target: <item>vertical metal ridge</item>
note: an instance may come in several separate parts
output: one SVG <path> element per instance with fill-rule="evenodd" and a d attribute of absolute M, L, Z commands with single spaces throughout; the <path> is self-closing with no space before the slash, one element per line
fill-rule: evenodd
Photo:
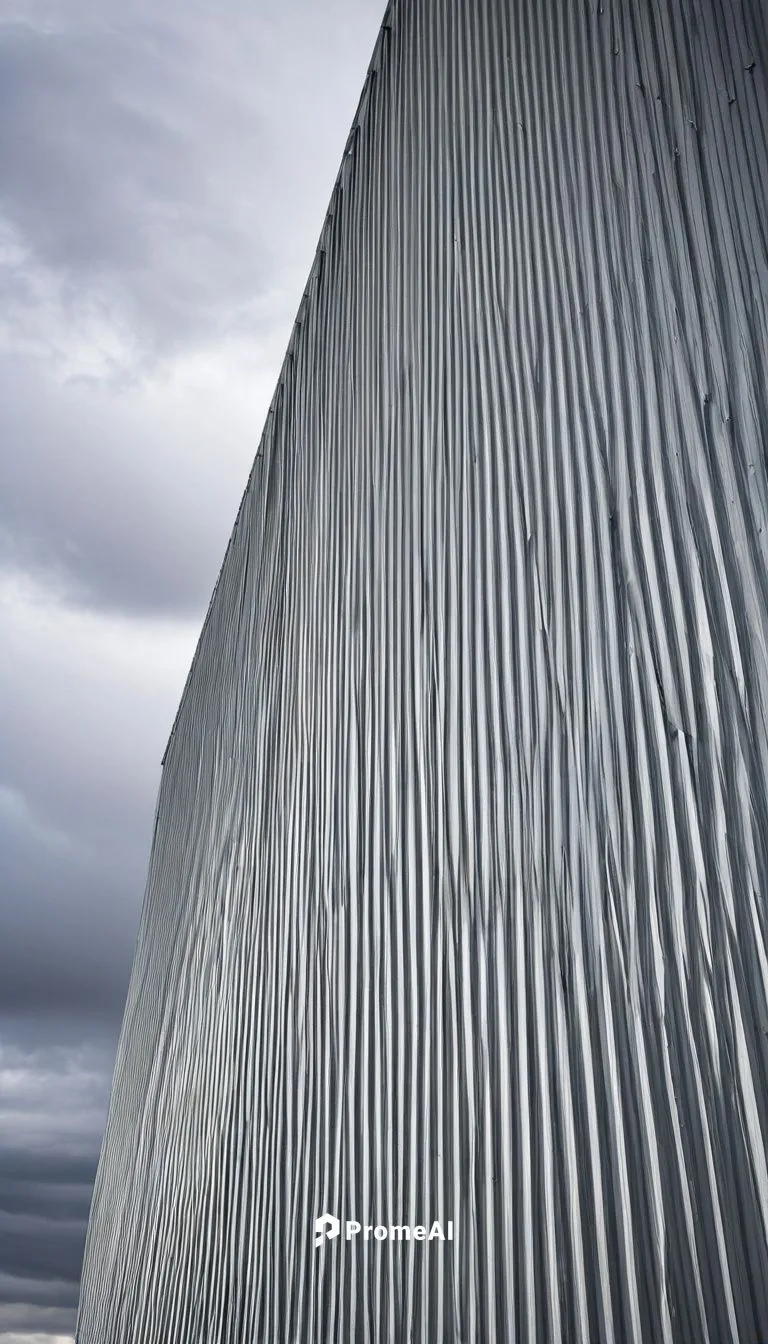
<path fill-rule="evenodd" d="M 768 611 L 766 442 L 768 325 L 768 104 L 765 33 L 758 5 L 618 0 L 394 0 L 388 7 L 270 413 L 165 756 L 148 882 L 86 1245 L 77 1344 L 299 1344 L 315 1340 L 645 1344 L 768 1339 Z M 340 1238 L 314 1250 L 314 1220 L 324 1212 L 370 1224 L 454 1223 L 455 1241 L 399 1244 Z"/>

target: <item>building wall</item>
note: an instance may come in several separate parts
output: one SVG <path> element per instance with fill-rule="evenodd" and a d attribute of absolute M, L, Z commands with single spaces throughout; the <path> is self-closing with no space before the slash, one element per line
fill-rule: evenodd
<path fill-rule="evenodd" d="M 302 1344 L 306 1341 L 738 1344 L 768 1336 L 768 480 L 766 476 L 768 313 L 768 39 L 758 0 L 394 0 L 387 11 L 301 310 L 165 758 L 146 896 L 89 1231 L 77 1337 L 80 1344 Z M 400 1243 L 340 1237 L 314 1249 L 314 1220 L 324 1212 L 370 1224 L 453 1222 L 454 1240 Z"/>

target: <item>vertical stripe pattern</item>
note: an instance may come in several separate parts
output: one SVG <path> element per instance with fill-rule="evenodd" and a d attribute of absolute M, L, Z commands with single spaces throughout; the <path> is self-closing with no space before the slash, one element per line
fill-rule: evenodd
<path fill-rule="evenodd" d="M 768 1335 L 768 35 L 760 0 L 393 0 L 387 9 L 285 362 L 165 756 L 145 900 L 88 1233 L 77 1344 L 424 1344 L 460 1340 L 476 1344 L 755 1344 Z M 314 1221 L 324 1212 L 372 1226 L 453 1224 L 454 1240 L 380 1242 L 362 1233 L 314 1247 Z"/>

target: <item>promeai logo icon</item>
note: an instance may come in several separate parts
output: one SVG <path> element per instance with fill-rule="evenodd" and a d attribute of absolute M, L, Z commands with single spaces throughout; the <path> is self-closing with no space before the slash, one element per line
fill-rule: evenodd
<path fill-rule="evenodd" d="M 345 1237 L 348 1241 L 362 1233 L 365 1241 L 372 1239 L 378 1242 L 385 1241 L 454 1241 L 454 1229 L 452 1220 L 447 1222 L 447 1236 L 440 1222 L 436 1220 L 430 1225 L 368 1225 L 364 1227 L 359 1221 L 352 1219 L 345 1223 Z M 335 1215 L 324 1214 L 315 1220 L 314 1228 L 315 1234 L 314 1246 L 318 1249 L 325 1241 L 339 1237 L 341 1233 L 341 1222 Z"/>
<path fill-rule="evenodd" d="M 328 1214 L 324 1214 L 315 1220 L 315 1239 L 314 1244 L 316 1248 L 320 1247 L 325 1240 L 329 1240 L 339 1236 L 341 1227 L 339 1219 L 332 1215 Z"/>

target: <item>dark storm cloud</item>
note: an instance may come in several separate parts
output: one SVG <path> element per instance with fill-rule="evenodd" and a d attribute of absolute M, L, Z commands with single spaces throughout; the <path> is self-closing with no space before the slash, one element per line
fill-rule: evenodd
<path fill-rule="evenodd" d="M 11 1015 L 3 1018 L 0 1030 L 0 1330 L 29 1328 L 64 1330 L 72 1329 L 91 1193 L 108 1093 L 108 1072 L 114 1038 L 107 1032 L 94 1033 L 86 1019 L 59 1017 L 49 1045 L 40 1045 L 32 1019 Z"/>
<path fill-rule="evenodd" d="M 68 1281 L 49 1279 L 50 1268 L 47 1276 L 29 1277 L 17 1277 L 11 1273 L 0 1275 L 0 1307 L 18 1309 L 25 1307 L 28 1312 L 32 1302 L 39 1308 L 58 1308 L 62 1313 L 62 1323 L 68 1326 L 70 1314 L 76 1310 L 78 1293 L 77 1282 L 77 1273 Z M 11 1250 L 11 1260 L 20 1257 Z M 3 1240 L 2 1230 L 0 1230 L 0 1248 Z"/>
<path fill-rule="evenodd" d="M 82 1262 L 85 1228 L 83 1223 L 53 1223 L 47 1219 L 0 1213 L 0 1259 L 6 1277 L 42 1281 L 44 1289 L 50 1279 L 52 1265 L 55 1261 L 58 1273 L 69 1290 L 65 1295 L 70 1299 L 62 1303 L 60 1294 L 54 1305 L 75 1305 L 77 1282 Z M 15 1301 L 6 1286 L 6 1301 Z M 4 1295 L 0 1286 L 0 1301 Z"/>
<path fill-rule="evenodd" d="M 40 1016 L 0 1015 L 0 1341 L 5 1330 L 72 1331 L 74 1321 L 89 1208 L 107 1102 L 114 1034 L 103 1027 L 96 1030 L 88 1019 L 58 1014 L 49 1031 L 50 1043 L 40 1045 Z"/>
<path fill-rule="evenodd" d="M 76 1173 L 62 1169 L 60 1160 L 51 1168 L 60 1178 L 68 1176 L 73 1178 L 55 1185 L 56 1175 L 51 1173 L 47 1184 L 43 1167 L 38 1156 L 34 1164 L 29 1164 L 28 1154 L 13 1153 L 10 1170 L 12 1175 L 4 1181 L 0 1174 L 0 1214 L 46 1220 L 51 1223 L 68 1222 L 82 1225 L 87 1218 L 90 1204 L 91 1186 L 95 1172 L 94 1162 L 81 1162 Z M 28 1162 L 27 1183 L 23 1178 L 23 1158 Z"/>

